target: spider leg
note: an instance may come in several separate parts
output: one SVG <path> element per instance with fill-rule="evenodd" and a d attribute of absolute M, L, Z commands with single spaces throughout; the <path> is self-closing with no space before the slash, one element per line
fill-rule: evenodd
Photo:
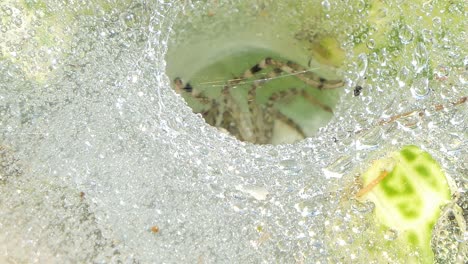
<path fill-rule="evenodd" d="M 267 103 L 266 104 L 266 108 L 270 110 L 269 113 L 276 119 L 281 121 L 286 124 L 292 128 L 296 131 L 305 139 L 306 135 L 302 128 L 294 121 L 290 118 L 285 115 L 278 110 L 274 109 L 274 105 L 277 101 L 281 100 L 285 100 L 295 96 L 301 93 L 295 88 L 294 88 L 287 90 L 274 93 L 270 96 Z"/>
<path fill-rule="evenodd" d="M 273 133 L 274 121 L 272 113 L 273 108 L 268 108 L 263 105 L 259 105 L 256 101 L 256 92 L 258 88 L 260 88 L 263 83 L 263 80 L 259 80 L 253 82 L 248 92 L 247 97 L 247 102 L 251 120 L 253 127 L 255 138 L 255 143 L 260 144 L 266 144 L 271 142 L 272 137 Z M 251 70 L 254 69 L 255 65 Z"/>
<path fill-rule="evenodd" d="M 204 105 L 212 103 L 212 99 L 209 98 L 203 95 L 203 93 L 197 93 L 191 85 L 190 83 L 184 84 L 184 83 L 180 77 L 176 77 L 174 80 L 174 84 L 176 93 L 181 94 L 185 93 L 190 95 L 190 96 L 194 98 Z"/>
<path fill-rule="evenodd" d="M 319 107 L 324 111 L 332 113 L 332 109 L 305 91 L 294 88 L 272 94 L 269 98 L 266 107 L 259 107 L 255 101 L 256 91 L 267 79 L 276 77 L 282 73 L 285 70 L 280 68 L 276 67 L 268 73 L 267 77 L 261 79 L 253 82 L 249 90 L 247 98 L 248 100 L 249 111 L 252 117 L 252 123 L 255 124 L 254 129 L 255 135 L 257 135 L 257 143 L 263 142 L 268 143 L 271 139 L 275 119 L 281 121 L 295 130 L 304 138 L 305 134 L 301 127 L 294 121 L 282 113 L 278 110 L 274 109 L 274 102 L 281 100 L 287 100 L 299 96 L 301 96 L 314 105 Z M 245 78 L 249 78 L 253 76 L 270 65 L 280 66 L 270 58 L 266 58 L 245 72 L 242 78 L 235 79 L 236 81 Z"/>
<path fill-rule="evenodd" d="M 311 95 L 304 90 L 295 88 L 290 89 L 278 92 L 272 94 L 269 99 L 269 103 L 275 103 L 275 102 L 280 100 L 285 101 L 292 99 L 290 98 L 298 97 L 302 97 L 306 99 L 307 101 L 316 106 L 327 112 L 333 113 L 332 109 L 327 105 L 323 103 L 322 102 Z"/>
<path fill-rule="evenodd" d="M 231 79 L 225 89 L 238 84 L 248 79 L 254 77 L 258 73 L 262 71 L 267 68 L 273 68 L 278 74 L 275 76 L 279 75 L 278 71 L 283 72 L 296 77 L 308 85 L 320 89 L 332 89 L 339 88 L 344 86 L 344 82 L 340 80 L 328 80 L 319 76 L 302 66 L 296 63 L 289 61 L 285 63 L 268 57 L 259 62 L 243 73 L 241 77 Z M 266 81 L 268 78 L 263 78 L 260 80 Z"/>
<path fill-rule="evenodd" d="M 222 90 L 222 93 L 225 101 L 224 105 L 230 110 L 232 116 L 235 120 L 237 124 L 238 135 L 237 138 L 242 138 L 246 141 L 262 144 L 268 143 L 271 137 L 271 133 L 273 121 L 267 122 L 264 118 L 264 109 L 255 102 L 256 90 L 265 82 L 268 77 L 271 77 L 271 73 L 267 74 L 267 78 L 263 78 L 253 81 L 248 92 L 247 99 L 248 111 L 243 111 L 239 105 L 235 102 L 230 93 L 230 89 L 246 80 L 255 76 L 259 72 L 268 67 L 269 67 L 264 59 L 244 72 L 241 77 L 236 77 L 228 81 Z M 278 75 L 279 74 L 274 74 L 274 76 Z M 274 71 L 280 71 L 275 69 Z"/>
<path fill-rule="evenodd" d="M 255 97 L 255 93 L 260 84 L 266 81 L 267 78 L 273 78 L 279 75 L 281 72 L 285 71 L 285 65 L 270 58 L 266 58 L 259 63 L 255 65 L 249 70 L 244 73 L 244 76 L 250 76 L 260 71 L 265 68 L 269 65 L 279 66 L 274 68 L 274 70 L 269 73 L 266 78 L 260 80 L 253 83 L 251 88 L 249 91 L 249 102 L 253 101 Z M 300 95 L 310 102 L 310 103 L 319 107 L 323 110 L 328 112 L 333 113 L 332 109 L 328 106 L 322 103 L 322 102 L 306 92 L 305 90 L 300 90 L 293 88 L 279 93 L 279 97 L 271 95 L 270 99 L 278 100 L 279 98 L 283 98 L 296 96 Z M 320 90 L 320 87 L 325 88 L 330 87 L 330 82 L 320 77 L 320 80 L 323 80 L 322 86 L 317 86 Z M 302 67 L 300 65 L 290 62 L 287 63 L 297 68 Z M 344 84 L 340 81 L 332 81 L 335 82 L 341 82 L 340 87 Z M 303 67 L 302 72 L 306 71 Z M 329 83 L 325 84 L 325 81 Z"/>
<path fill-rule="evenodd" d="M 328 105 L 324 104 L 319 100 L 317 99 L 313 96 L 308 93 L 304 90 L 301 90 L 300 95 L 301 93 L 301 96 L 310 102 L 310 103 L 319 107 L 323 110 L 327 112 L 333 113 L 333 111 Z"/>
<path fill-rule="evenodd" d="M 206 110 L 197 113 L 201 113 L 206 122 L 211 125 L 216 127 L 220 127 L 221 123 L 223 120 L 224 111 L 224 107 L 219 104 L 215 99 L 211 99 L 203 95 L 203 93 L 196 93 L 190 83 L 184 84 L 181 78 L 177 77 L 174 80 L 175 91 L 180 94 L 187 94 L 198 101 L 202 104 L 208 106 Z"/>
<path fill-rule="evenodd" d="M 216 105 L 218 108 L 216 117 L 214 117 L 213 123 L 209 123 L 215 127 L 227 129 L 230 134 L 234 136 L 241 141 L 245 141 L 254 142 L 252 141 L 255 134 L 253 133 L 252 128 L 253 126 L 249 117 L 240 107 L 236 102 L 229 91 L 235 84 L 241 81 L 241 79 L 237 78 L 229 81 L 224 86 L 221 92 L 221 103 L 214 102 L 213 105 Z"/>
<path fill-rule="evenodd" d="M 236 77 L 228 81 L 226 86 L 224 87 L 223 91 L 225 91 L 233 86 L 234 86 L 248 79 L 253 77 L 258 73 L 263 70 L 272 66 L 269 66 L 267 62 L 268 58 L 262 60 L 243 73 L 240 77 Z M 266 78 L 261 78 L 261 79 L 256 82 L 261 82 L 266 80 Z"/>
<path fill-rule="evenodd" d="M 242 76 L 229 80 L 223 88 L 222 93 L 226 95 L 228 94 L 230 89 L 248 79 L 253 77 L 266 68 L 273 68 L 273 70 L 267 74 L 267 76 L 254 81 L 251 89 L 255 90 L 263 83 L 278 76 L 283 72 L 296 77 L 308 85 L 320 89 L 332 89 L 342 87 L 345 83 L 340 80 L 328 80 L 317 75 L 298 64 L 290 61 L 284 63 L 274 59 L 267 57 L 256 64 L 242 74 Z M 302 95 L 313 104 L 317 105 L 327 112 L 331 112 L 330 108 L 308 94 L 304 92 Z"/>
<path fill-rule="evenodd" d="M 245 111 L 237 102 L 231 95 L 228 91 L 229 87 L 227 84 L 225 90 L 226 93 L 224 97 L 226 98 L 226 107 L 229 109 L 232 116 L 236 123 L 239 136 L 235 136 L 242 140 L 242 139 L 249 142 L 256 142 L 255 137 L 256 133 L 255 124 L 252 119 L 253 117 L 251 111 Z M 248 102 L 248 107 L 251 108 L 251 102 Z"/>
<path fill-rule="evenodd" d="M 299 96 L 304 98 L 311 103 L 319 107 L 324 111 L 332 113 L 332 109 L 328 106 L 322 103 L 317 99 L 311 95 L 306 92 L 305 90 L 301 90 L 296 88 L 292 88 L 290 89 L 274 93 L 269 97 L 265 107 L 268 109 L 274 109 L 274 104 L 278 101 L 286 101 Z M 298 132 L 302 137 L 306 137 L 305 133 L 301 127 L 293 120 L 282 113 L 278 110 L 270 111 L 272 116 L 286 124 Z"/>
<path fill-rule="evenodd" d="M 175 90 L 178 94 L 182 94 L 183 91 L 190 93 L 192 93 L 193 89 L 189 82 L 185 86 L 184 83 L 180 77 L 176 77 L 173 81 L 174 82 Z"/>
<path fill-rule="evenodd" d="M 196 93 L 194 88 L 189 84 L 191 83 L 184 84 L 180 77 L 174 78 L 174 84 L 176 92 L 181 94 L 182 93 L 188 94 L 201 103 L 210 106 L 205 110 L 200 112 L 207 123 L 215 127 L 224 129 L 237 138 L 242 141 L 247 141 L 252 138 L 252 132 L 245 128 L 253 127 L 247 123 L 247 125 L 239 106 L 234 101 L 229 92 L 229 85 L 224 86 L 221 98 L 211 99 L 200 93 Z"/>
<path fill-rule="evenodd" d="M 280 69 L 288 74 L 295 76 L 305 83 L 311 86 L 315 87 L 319 89 L 333 89 L 341 87 L 344 85 L 344 82 L 340 80 L 328 80 L 321 77 L 300 65 L 296 63 L 289 61 L 287 63 L 283 63 L 279 61 L 269 58 L 265 59 L 266 64 Z"/>
<path fill-rule="evenodd" d="M 200 112 L 207 123 L 213 126 L 216 126 L 217 121 L 220 114 L 219 104 L 213 100 L 211 107 L 209 107 L 206 111 Z"/>
<path fill-rule="evenodd" d="M 275 68 L 272 71 L 267 73 L 266 77 L 264 77 L 252 82 L 251 86 L 248 92 L 247 99 L 248 106 L 252 121 L 254 130 L 256 137 L 255 142 L 258 144 L 265 144 L 270 143 L 273 135 L 274 121 L 279 119 L 288 125 L 292 127 L 302 135 L 304 135 L 301 128 L 296 125 L 293 121 L 274 108 L 272 103 L 269 105 L 259 105 L 256 101 L 256 92 L 268 79 L 276 77 L 282 73 L 281 69 Z M 255 65 L 244 73 L 243 78 L 251 78 L 255 74 L 268 67 L 267 58 Z"/>
<path fill-rule="evenodd" d="M 292 128 L 300 134 L 302 138 L 306 138 L 306 135 L 302 128 L 294 121 L 279 111 L 275 111 L 275 115 L 276 119 L 281 121 Z"/>

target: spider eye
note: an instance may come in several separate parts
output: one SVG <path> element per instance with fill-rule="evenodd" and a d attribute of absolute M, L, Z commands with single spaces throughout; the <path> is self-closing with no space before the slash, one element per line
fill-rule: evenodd
<path fill-rule="evenodd" d="M 187 83 L 183 88 L 186 92 L 190 93 L 193 91 L 193 87 L 189 84 L 191 83 Z"/>
<path fill-rule="evenodd" d="M 278 75 L 282 73 L 282 70 L 280 68 L 276 68 L 273 70 L 275 74 L 279 74 Z"/>
<path fill-rule="evenodd" d="M 252 75 L 253 74 L 260 72 L 262 69 L 259 64 L 255 64 L 250 70 Z"/>
<path fill-rule="evenodd" d="M 181 79 L 182 78 L 177 77 L 174 79 L 174 83 L 176 86 L 183 85 L 183 83 Z"/>

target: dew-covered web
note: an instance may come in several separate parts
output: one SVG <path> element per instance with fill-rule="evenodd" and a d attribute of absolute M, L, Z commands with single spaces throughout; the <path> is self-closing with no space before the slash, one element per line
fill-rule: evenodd
<path fill-rule="evenodd" d="M 7 1 L 0 3 L 0 262 L 89 262 L 240 263 L 276 262 L 335 263 L 367 263 L 369 255 L 362 241 L 376 234 L 375 241 L 392 239 L 392 233 L 382 235 L 368 224 L 373 205 L 357 203 L 352 197 L 359 187 L 354 178 L 374 159 L 408 144 L 414 144 L 429 152 L 458 185 L 462 194 L 466 192 L 468 171 L 467 136 L 467 104 L 461 101 L 467 96 L 467 54 L 463 31 L 467 21 L 451 21 L 450 17 L 463 17 L 463 8 L 455 1 L 445 9 L 453 15 L 434 14 L 429 2 L 420 5 L 392 3 L 371 14 L 365 1 L 228 1 L 119 1 Z M 344 65 L 338 70 L 346 84 L 331 121 L 314 136 L 294 144 L 275 146 L 260 146 L 242 142 L 206 124 L 172 89 L 168 50 L 189 41 L 223 40 L 223 36 L 236 33 L 236 41 L 223 42 L 234 47 L 251 36 L 235 29 L 241 27 L 255 31 L 255 25 L 264 29 L 259 34 L 271 40 L 273 48 L 282 48 L 284 32 L 305 43 L 318 34 L 336 36 L 344 53 Z M 439 261 L 448 261 L 456 239 L 446 236 L 437 240 Z M 368 16 L 388 22 L 391 34 L 382 38 L 367 21 Z M 182 68 L 188 73 L 213 58 L 208 57 Z M 384 251 L 389 260 L 395 260 L 397 254 L 390 244 Z M 411 10 L 417 14 L 414 19 L 398 15 Z M 191 53 L 206 51 L 194 45 Z M 190 52 L 178 49 L 182 57 Z M 355 97 L 357 85 L 363 90 Z M 268 21 L 276 22 L 267 28 Z"/>

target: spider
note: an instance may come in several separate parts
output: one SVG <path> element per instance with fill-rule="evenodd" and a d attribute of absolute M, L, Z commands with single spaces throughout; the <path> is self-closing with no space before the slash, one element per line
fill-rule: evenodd
<path fill-rule="evenodd" d="M 223 84 L 219 94 L 215 96 L 209 96 L 206 90 L 198 89 L 188 82 L 184 83 L 180 77 L 174 78 L 174 87 L 176 92 L 184 96 L 184 98 L 190 97 L 202 105 L 201 110 L 193 110 L 197 113 L 200 113 L 208 124 L 226 131 L 240 140 L 258 144 L 273 144 L 286 142 L 273 142 L 273 137 L 279 128 L 286 125 L 298 134 L 288 143 L 305 138 L 307 134 L 302 126 L 277 105 L 291 102 L 295 98 L 299 97 L 304 98 L 307 102 L 321 111 L 332 113 L 331 107 L 322 102 L 304 88 L 312 87 L 320 93 L 324 90 L 340 88 L 345 84 L 340 80 L 327 80 L 313 73 L 297 63 L 290 61 L 283 61 L 267 57 L 245 71 L 240 77 L 231 79 Z M 302 87 L 279 87 L 283 90 L 274 89 L 263 101 L 258 98 L 257 93 L 274 81 L 289 76 L 295 78 Z M 233 92 L 246 84 L 248 88 L 244 93 L 243 100 Z M 282 86 L 289 86 L 291 83 L 283 83 Z"/>

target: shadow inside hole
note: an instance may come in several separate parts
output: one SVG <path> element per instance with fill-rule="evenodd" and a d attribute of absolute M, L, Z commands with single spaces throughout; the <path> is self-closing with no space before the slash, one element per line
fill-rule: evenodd
<path fill-rule="evenodd" d="M 218 128 L 222 131 L 230 134 L 240 140 L 258 144 L 278 144 L 291 143 L 309 137 L 314 136 L 319 128 L 326 125 L 333 116 L 333 111 L 344 83 L 338 79 L 328 79 L 322 76 L 323 69 L 299 64 L 284 58 L 280 55 L 265 49 L 249 48 L 223 56 L 188 76 L 170 76 L 173 80 L 173 87 L 186 101 L 195 113 L 200 113 L 207 123 Z"/>

